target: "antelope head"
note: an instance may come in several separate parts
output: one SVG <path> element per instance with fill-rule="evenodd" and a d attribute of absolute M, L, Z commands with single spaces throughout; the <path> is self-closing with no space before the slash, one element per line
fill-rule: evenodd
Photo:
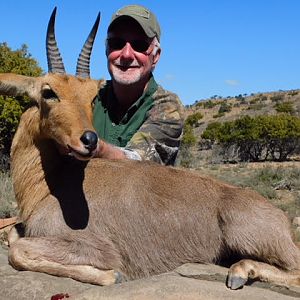
<path fill-rule="evenodd" d="M 77 63 L 76 72 L 76 76 L 67 75 L 56 43 L 54 30 L 55 24 L 56 7 L 53 11 L 48 24 L 46 44 L 48 67 L 48 74 L 38 77 L 31 77 L 9 73 L 0 74 L 0 95 L 17 96 L 28 95 L 35 103 L 35 109 L 39 116 L 39 138 L 45 138 L 54 140 L 62 152 L 70 154 L 81 160 L 90 159 L 94 154 L 97 149 L 98 143 L 98 137 L 92 125 L 92 106 L 95 98 L 104 81 L 90 79 L 90 56 L 100 19 L 100 12 L 98 15 L 94 25 L 80 53 Z"/>

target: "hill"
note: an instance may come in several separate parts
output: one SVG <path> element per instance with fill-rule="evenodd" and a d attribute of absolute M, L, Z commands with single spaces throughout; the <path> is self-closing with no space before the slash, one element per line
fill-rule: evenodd
<path fill-rule="evenodd" d="M 249 95 L 240 95 L 233 97 L 222 98 L 217 96 L 214 96 L 208 99 L 204 99 L 197 101 L 192 105 L 186 106 L 186 120 L 191 126 L 195 141 L 193 147 L 189 147 L 189 153 L 186 153 L 186 149 L 183 150 L 184 159 L 187 160 L 187 156 L 190 161 L 188 164 L 189 167 L 196 167 L 208 163 L 217 163 L 222 161 L 218 154 L 219 150 L 216 144 L 212 149 L 201 137 L 208 125 L 214 122 L 218 122 L 223 123 L 228 121 L 232 121 L 247 116 L 253 117 L 261 115 L 265 116 L 270 115 L 277 115 L 281 113 L 287 113 L 294 116 L 300 117 L 300 90 L 290 90 L 288 91 L 283 91 L 253 94 Z M 181 154 L 179 161 L 183 158 Z"/>
<path fill-rule="evenodd" d="M 214 96 L 208 99 L 204 99 L 197 101 L 192 105 L 186 106 L 186 110 L 187 116 L 196 112 L 201 112 L 203 116 L 202 122 L 208 122 L 217 119 L 221 121 L 227 121 L 245 115 L 249 115 L 253 116 L 267 113 L 270 114 L 276 114 L 276 104 L 282 103 L 291 102 L 294 109 L 294 113 L 300 116 L 300 90 L 290 90 L 288 91 L 283 91 L 252 94 L 247 96 L 246 94 L 233 97 L 221 98 L 223 97 Z M 225 115 L 218 113 L 222 105 L 226 105 L 230 107 L 230 111 L 225 111 Z"/>

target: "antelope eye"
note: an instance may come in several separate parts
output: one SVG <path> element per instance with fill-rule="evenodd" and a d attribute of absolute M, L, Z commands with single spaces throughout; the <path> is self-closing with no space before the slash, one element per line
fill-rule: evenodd
<path fill-rule="evenodd" d="M 44 88 L 42 91 L 42 97 L 46 100 L 58 100 L 58 98 L 54 91 L 50 88 L 46 87 L 48 88 Z"/>

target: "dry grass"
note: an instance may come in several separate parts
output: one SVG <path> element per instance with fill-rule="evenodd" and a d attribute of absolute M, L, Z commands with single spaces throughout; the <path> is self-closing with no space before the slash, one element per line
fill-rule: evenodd
<path fill-rule="evenodd" d="M 16 203 L 14 195 L 11 177 L 9 172 L 6 172 L 0 171 L 0 218 L 3 218 L 15 216 L 17 213 L 16 207 Z"/>

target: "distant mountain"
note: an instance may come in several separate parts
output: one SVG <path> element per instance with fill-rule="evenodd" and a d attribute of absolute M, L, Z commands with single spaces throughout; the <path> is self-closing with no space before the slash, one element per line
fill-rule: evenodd
<path fill-rule="evenodd" d="M 292 114 L 300 117 L 300 90 L 291 90 L 287 91 L 283 91 L 245 95 L 247 94 L 224 98 L 216 96 L 198 101 L 192 105 L 186 107 L 186 116 L 192 115 L 198 112 L 202 114 L 203 118 L 199 120 L 198 125 L 195 129 L 196 133 L 198 134 L 205 129 L 208 123 L 217 121 L 219 122 L 230 121 L 246 115 L 252 116 L 263 115 L 269 115 L 278 113 L 278 110 L 283 103 L 287 104 L 293 108 Z"/>

